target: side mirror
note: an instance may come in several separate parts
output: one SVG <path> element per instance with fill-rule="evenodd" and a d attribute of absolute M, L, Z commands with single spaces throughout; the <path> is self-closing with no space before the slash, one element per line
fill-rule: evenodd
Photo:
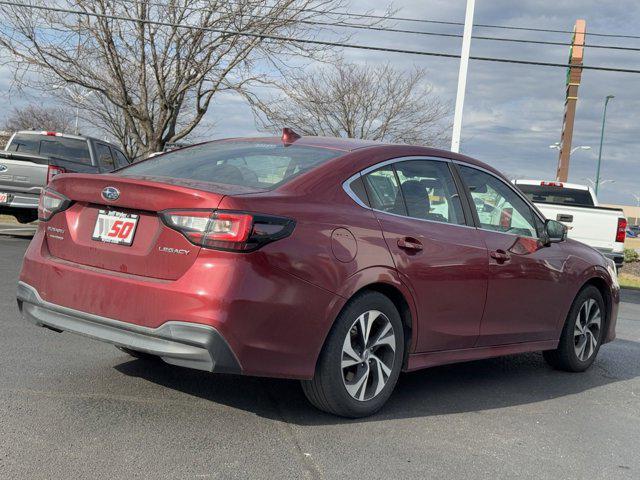
<path fill-rule="evenodd" d="M 546 244 L 556 243 L 561 242 L 565 240 L 567 235 L 567 227 L 561 223 L 557 221 L 548 219 L 545 223 L 544 231 L 545 239 L 544 239 Z"/>

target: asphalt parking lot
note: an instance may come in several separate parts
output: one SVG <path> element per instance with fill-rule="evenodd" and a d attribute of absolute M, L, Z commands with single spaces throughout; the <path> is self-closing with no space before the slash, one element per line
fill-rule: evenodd
<path fill-rule="evenodd" d="M 135 360 L 110 346 L 69 334 L 59 334 L 27 324 L 19 318 L 15 300 L 15 288 L 21 260 L 29 239 L 3 235 L 0 246 L 0 478 L 243 478 L 368 478 L 433 478 L 640 479 L 640 292 L 624 291 L 617 340 L 603 348 L 593 369 L 581 375 L 552 371 L 537 353 L 448 366 L 402 375 L 394 396 L 380 414 L 364 420 L 344 420 L 318 412 L 308 405 L 297 382 L 205 374 L 151 361 Z"/>

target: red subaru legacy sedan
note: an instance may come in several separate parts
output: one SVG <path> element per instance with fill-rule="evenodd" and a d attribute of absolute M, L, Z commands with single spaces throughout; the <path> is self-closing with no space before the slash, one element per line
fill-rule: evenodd
<path fill-rule="evenodd" d="M 56 176 L 40 197 L 39 228 L 26 253 L 17 296 L 22 316 L 51 330 L 73 332 L 111 343 L 133 356 L 154 355 L 171 364 L 213 372 L 300 379 L 305 395 L 317 408 L 346 417 L 366 416 L 378 410 L 389 399 L 400 373 L 436 365 L 531 351 L 543 351 L 547 361 L 556 368 L 578 372 L 590 367 L 601 345 L 614 339 L 619 296 L 614 264 L 594 249 L 566 238 L 564 226 L 546 218 L 502 175 L 490 166 L 464 156 L 431 148 L 301 136 L 287 130 L 282 138 L 231 139 L 206 143 L 161 155 L 106 175 L 72 174 Z"/>

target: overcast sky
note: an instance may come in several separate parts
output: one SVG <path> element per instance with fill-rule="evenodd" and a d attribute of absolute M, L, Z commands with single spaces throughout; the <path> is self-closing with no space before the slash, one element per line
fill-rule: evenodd
<path fill-rule="evenodd" d="M 560 140 L 564 103 L 566 70 L 558 68 L 471 61 L 469 69 L 462 135 L 462 152 L 491 164 L 511 176 L 552 179 L 557 165 L 557 151 L 547 147 Z M 635 204 L 632 193 L 640 194 L 640 74 L 584 71 L 580 88 L 573 144 L 591 146 L 593 150 L 576 152 L 571 160 L 570 181 L 584 183 L 595 175 L 604 97 L 609 93 L 617 96 L 609 103 L 601 177 L 616 182 L 601 186 L 600 198 L 603 202 Z M 493 24 L 571 30 L 577 18 L 585 18 L 588 32 L 640 35 L 640 3 L 636 0 L 601 1 L 538 0 L 476 0 L 475 23 Z M 376 64 L 389 62 L 399 69 L 409 69 L 416 65 L 426 68 L 435 93 L 454 105 L 459 60 L 355 50 L 344 50 L 346 60 Z M 252 113 L 239 98 L 226 94 L 215 103 L 207 119 L 216 125 L 208 136 L 212 138 L 256 134 Z M 354 32 L 350 42 L 408 49 L 460 53 L 460 39 L 381 32 Z M 566 63 L 568 58 L 568 46 L 519 45 L 515 43 L 473 40 L 471 55 L 500 57 Z M 398 16 L 464 22 L 466 0 L 399 0 L 393 3 Z M 585 64 L 640 69 L 640 52 L 586 49 Z M 474 34 L 568 42 L 571 35 L 493 29 L 476 27 Z M 435 32 L 461 33 L 462 27 L 402 22 L 394 22 L 396 27 Z M 587 43 L 640 47 L 640 39 L 629 39 L 587 36 Z M 352 1 L 350 10 L 356 12 L 369 10 L 382 12 L 384 1 Z M 6 94 L 10 72 L 4 69 L 0 71 L 0 91 Z"/>
<path fill-rule="evenodd" d="M 566 69 L 471 61 L 469 71 L 462 135 L 462 152 L 491 164 L 512 176 L 554 179 L 558 152 L 547 147 L 559 140 L 563 117 Z M 579 93 L 573 145 L 591 146 L 592 150 L 577 151 L 571 161 L 570 182 L 585 183 L 595 175 L 604 97 L 610 93 L 617 97 L 609 103 L 601 174 L 601 178 L 616 181 L 601 186 L 600 201 L 630 204 L 635 203 L 631 193 L 640 194 L 640 75 L 592 71 L 584 71 Z M 501 0 L 476 0 L 475 23 L 571 30 L 577 18 L 585 18 L 588 32 L 640 35 L 640 2 L 635 1 Z M 457 60 L 345 49 L 345 58 L 358 62 L 379 63 L 390 62 L 402 70 L 418 65 L 426 68 L 435 92 L 454 105 L 459 64 Z M 535 45 L 473 40 L 471 55 L 500 57 L 566 63 L 569 56 L 568 47 Z M 382 32 L 356 32 L 350 42 L 408 49 L 460 53 L 460 40 L 455 38 L 433 37 Z M 398 0 L 393 4 L 399 11 L 396 16 L 464 22 L 466 0 Z M 586 49 L 585 64 L 640 69 L 640 52 L 624 52 L 600 49 Z M 218 122 L 216 135 L 254 134 L 253 120 L 249 110 L 237 105 L 227 110 L 235 113 Z M 476 28 L 473 33 L 481 35 L 569 42 L 571 35 Z M 403 22 L 395 22 L 396 27 L 427 31 L 461 33 L 461 27 Z M 640 40 L 588 36 L 586 43 L 640 47 Z M 379 10 L 384 2 L 374 1 L 352 3 L 351 11 Z M 220 105 L 231 105 L 234 99 L 226 98 Z"/>

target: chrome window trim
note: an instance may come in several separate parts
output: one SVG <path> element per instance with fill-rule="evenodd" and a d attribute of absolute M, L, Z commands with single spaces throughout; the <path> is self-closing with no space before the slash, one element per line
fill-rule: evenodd
<path fill-rule="evenodd" d="M 437 220 L 422 219 L 405 215 L 401 215 L 372 208 L 363 203 L 353 191 L 350 186 L 353 181 L 371 172 L 388 165 L 405 161 L 418 160 L 425 160 L 438 161 L 451 164 L 454 160 L 444 157 L 420 156 L 407 156 L 405 157 L 399 157 L 383 161 L 378 163 L 358 172 L 350 177 L 342 183 L 343 190 L 355 203 L 364 208 L 371 211 L 406 219 L 414 220 L 423 222 L 468 228 L 477 229 L 475 225 L 462 224 L 436 221 Z M 458 191 L 457 195 L 460 197 L 461 195 Z"/>
<path fill-rule="evenodd" d="M 345 192 L 354 202 L 360 206 L 369 210 L 373 210 L 371 207 L 363 203 L 359 197 L 353 191 L 350 186 L 352 182 L 356 180 L 362 176 L 360 172 L 358 172 L 347 179 L 343 182 L 342 187 Z"/>

